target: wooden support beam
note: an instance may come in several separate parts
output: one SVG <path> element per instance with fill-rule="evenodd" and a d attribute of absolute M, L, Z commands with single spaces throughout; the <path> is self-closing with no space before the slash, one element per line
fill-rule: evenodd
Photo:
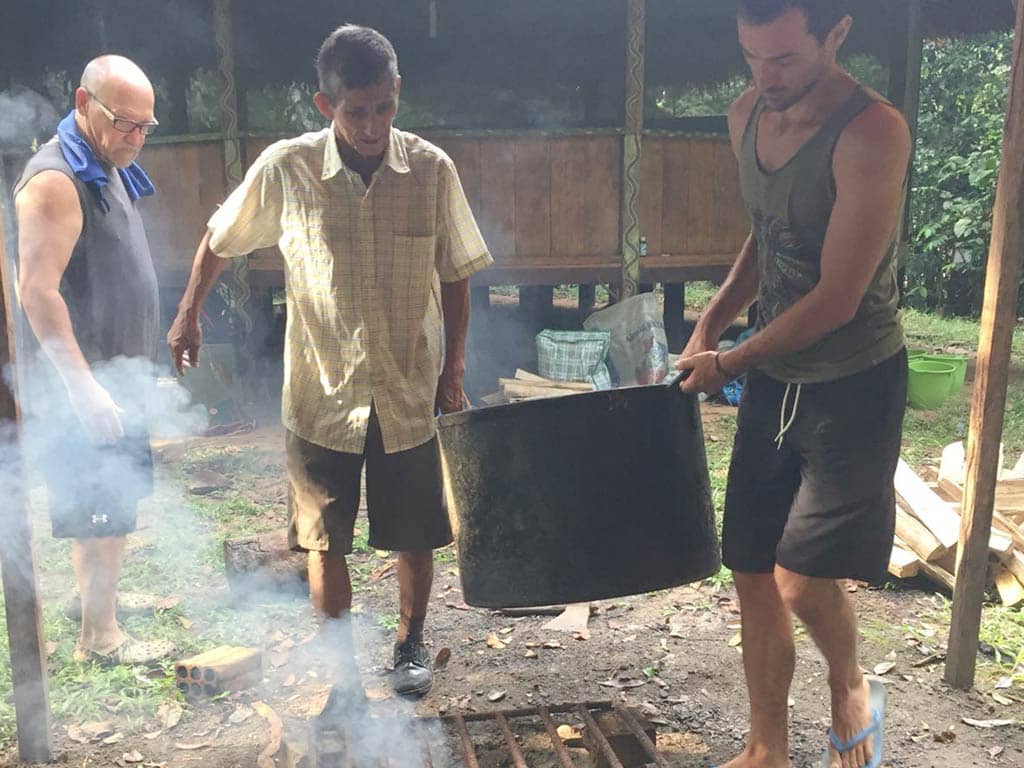
<path fill-rule="evenodd" d="M 48 763 L 52 757 L 49 735 L 50 717 L 44 635 L 27 503 L 21 467 L 19 415 L 15 391 L 8 387 L 6 376 L 0 375 L 0 497 L 4 500 L 0 505 L 3 534 L 0 538 L 0 572 L 2 576 L 8 636 L 9 640 L 19 754 L 22 763 Z M 13 308 L 14 292 L 13 287 L 14 271 L 6 253 L 3 215 L 4 197 L 0 194 L 0 371 L 6 372 L 16 361 Z M 2 178 L 3 170 L 0 164 L 0 190 L 7 190 Z"/>
<path fill-rule="evenodd" d="M 621 212 L 622 288 L 619 300 L 636 295 L 640 270 L 640 170 L 642 151 L 642 136 L 644 124 L 644 103 L 647 0 L 627 0 L 627 32 L 625 106 L 625 120 Z"/>
<path fill-rule="evenodd" d="M 685 343 L 684 313 L 685 307 L 685 283 L 663 283 L 664 303 L 663 314 L 668 350 L 673 353 L 681 352 Z"/>
<path fill-rule="evenodd" d="M 1000 441 L 1002 437 L 1012 338 L 1015 329 L 1021 255 L 1024 250 L 1024 81 L 1024 3 L 1018 4 L 1008 110 L 993 220 L 967 450 L 967 464 L 960 543 L 945 674 L 946 683 L 967 690 L 974 682 L 982 607 L 988 563 L 988 547 L 995 496 Z"/>

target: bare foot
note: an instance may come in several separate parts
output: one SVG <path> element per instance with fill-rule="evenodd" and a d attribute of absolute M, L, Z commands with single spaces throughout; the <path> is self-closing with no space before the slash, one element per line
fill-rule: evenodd
<path fill-rule="evenodd" d="M 729 762 L 721 764 L 720 768 L 790 768 L 789 754 L 773 754 L 767 749 L 748 745 L 745 751 Z"/>
<path fill-rule="evenodd" d="M 870 686 L 868 681 L 861 676 L 860 683 L 850 688 L 833 688 L 832 693 L 832 730 L 840 742 L 847 742 L 873 723 L 873 714 L 870 704 Z M 872 760 L 874 738 L 867 737 L 853 749 L 841 755 L 829 745 L 830 768 L 861 768 Z"/>
<path fill-rule="evenodd" d="M 91 632 L 87 633 L 83 630 L 79 635 L 78 645 L 88 651 L 100 654 L 107 654 L 122 645 L 127 637 L 119 626 L 115 625 L 112 631 L 100 632 Z"/>

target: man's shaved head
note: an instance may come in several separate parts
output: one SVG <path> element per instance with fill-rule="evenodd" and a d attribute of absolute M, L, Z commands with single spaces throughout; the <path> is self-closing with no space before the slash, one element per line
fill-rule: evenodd
<path fill-rule="evenodd" d="M 89 62 L 83 72 L 80 86 L 75 93 L 76 121 L 79 131 L 101 159 L 118 167 L 125 167 L 135 160 L 145 141 L 145 137 L 139 130 L 119 131 L 114 125 L 125 125 L 154 123 L 155 94 L 150 80 L 137 64 L 123 56 L 113 55 L 102 55 Z"/>
<path fill-rule="evenodd" d="M 83 88 L 102 99 L 111 91 L 119 91 L 124 88 L 147 90 L 152 93 L 152 86 L 149 79 L 139 66 L 129 59 L 118 55 L 109 54 L 96 57 L 87 64 L 82 74 L 80 84 Z"/>

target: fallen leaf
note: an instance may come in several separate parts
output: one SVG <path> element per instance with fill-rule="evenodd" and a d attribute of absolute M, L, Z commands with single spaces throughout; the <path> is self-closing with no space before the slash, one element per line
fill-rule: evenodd
<path fill-rule="evenodd" d="M 787 706 L 792 709 L 795 705 L 795 701 L 792 697 L 788 697 L 787 702 Z"/>
<path fill-rule="evenodd" d="M 893 670 L 896 666 L 896 662 L 891 661 L 887 661 L 875 665 L 873 669 L 874 674 L 880 676 L 884 675 Z"/>
<path fill-rule="evenodd" d="M 468 611 L 472 608 L 463 601 L 446 601 L 445 606 L 452 609 L 464 611 Z"/>
<path fill-rule="evenodd" d="M 585 641 L 590 639 L 590 633 L 589 629 L 585 628 L 575 633 L 574 638 L 579 641 Z"/>
<path fill-rule="evenodd" d="M 1012 680 L 1009 676 L 1004 676 L 997 681 L 994 686 L 997 689 L 1008 689 L 1012 687 Z"/>
<path fill-rule="evenodd" d="M 524 654 L 525 658 L 532 659 L 538 658 L 538 654 L 533 649 L 527 649 Z"/>
<path fill-rule="evenodd" d="M 961 721 L 973 727 L 986 729 L 1009 726 L 1018 723 L 1013 719 L 1000 719 L 978 720 L 964 717 Z"/>
<path fill-rule="evenodd" d="M 285 652 L 277 652 L 270 655 L 270 666 L 275 669 L 284 666 L 288 661 L 288 654 Z"/>
<path fill-rule="evenodd" d="M 98 740 L 114 734 L 113 725 L 110 721 L 102 721 L 98 722 L 94 721 L 85 723 L 80 726 L 82 732 L 91 740 Z"/>
<path fill-rule="evenodd" d="M 171 730 L 179 723 L 183 712 L 181 705 L 175 701 L 159 705 L 157 712 L 157 717 L 161 725 L 164 730 Z"/>
<path fill-rule="evenodd" d="M 103 739 L 102 739 L 101 743 L 105 745 L 111 745 L 119 743 L 123 741 L 125 737 L 122 732 L 117 732 Z"/>
<path fill-rule="evenodd" d="M 275 768 L 276 764 L 273 756 L 277 754 L 280 749 L 283 730 L 282 722 L 274 710 L 262 701 L 255 701 L 252 706 L 267 722 L 270 729 L 270 737 L 267 745 L 257 758 L 257 768 Z"/>
<path fill-rule="evenodd" d="M 152 740 L 162 735 L 164 730 L 157 730 L 152 732 L 144 733 L 142 737 L 148 740 Z"/>
<path fill-rule="evenodd" d="M 988 751 L 989 756 L 992 760 L 998 757 L 1005 751 L 1005 747 L 1000 745 L 1000 746 L 991 747 Z"/>
<path fill-rule="evenodd" d="M 66 727 L 66 732 L 69 739 L 78 743 L 87 744 L 92 739 L 87 734 L 83 732 L 81 727 L 77 725 L 70 725 Z"/>
<path fill-rule="evenodd" d="M 542 643 L 534 641 L 529 641 L 524 643 L 524 646 L 528 649 L 533 649 L 542 647 Z"/>
<path fill-rule="evenodd" d="M 384 566 L 373 571 L 371 575 L 371 581 L 375 582 L 393 574 L 396 563 L 392 560 L 387 562 Z"/>
<path fill-rule="evenodd" d="M 183 616 L 178 616 L 177 620 L 182 627 L 187 630 L 193 626 L 193 621 Z"/>
<path fill-rule="evenodd" d="M 641 687 L 646 684 L 646 681 L 625 679 L 627 680 L 617 680 L 612 679 L 599 682 L 599 685 L 616 689 L 621 690 L 631 689 Z"/>
<path fill-rule="evenodd" d="M 952 728 L 948 728 L 940 732 L 933 733 L 933 741 L 943 744 L 948 744 L 953 742 L 956 738 L 956 733 Z"/>
<path fill-rule="evenodd" d="M 137 763 L 141 763 L 144 758 L 136 749 L 132 751 L 127 753 L 123 753 L 122 760 L 126 763 L 132 764 Z"/>
<path fill-rule="evenodd" d="M 582 739 L 582 732 L 573 726 L 568 724 L 562 724 L 557 727 L 556 731 L 560 739 L 564 741 Z"/>
<path fill-rule="evenodd" d="M 194 743 L 177 742 L 173 743 L 175 748 L 181 750 L 197 750 L 207 748 L 211 746 L 211 743 L 206 741 Z"/>
<path fill-rule="evenodd" d="M 506 627 L 499 630 L 499 634 L 503 635 L 507 635 L 512 633 L 514 631 L 514 627 Z"/>
<path fill-rule="evenodd" d="M 506 644 L 499 639 L 496 633 L 490 632 L 486 639 L 486 645 L 490 648 L 496 650 L 501 650 L 506 648 Z"/>
<path fill-rule="evenodd" d="M 742 636 L 741 632 L 736 632 L 730 639 L 728 642 L 729 646 L 734 648 L 738 647 L 742 645 Z"/>
<path fill-rule="evenodd" d="M 1007 697 L 997 692 L 992 693 L 992 697 L 995 701 L 1004 706 L 1010 706 L 1015 703 L 1014 700 Z"/>
<path fill-rule="evenodd" d="M 487 700 L 492 703 L 498 702 L 502 700 L 507 696 L 507 692 L 503 690 L 492 690 L 487 696 Z"/>
<path fill-rule="evenodd" d="M 252 708 L 243 704 L 239 704 L 229 717 L 228 720 L 231 724 L 241 724 L 251 717 L 255 712 Z"/>
<path fill-rule="evenodd" d="M 282 684 L 283 687 L 292 687 L 297 683 L 297 679 L 295 674 L 289 674 L 285 679 Z"/>
<path fill-rule="evenodd" d="M 48 658 L 56 651 L 59 646 L 58 642 L 52 641 L 46 641 L 45 647 L 46 657 Z"/>
<path fill-rule="evenodd" d="M 440 649 L 435 658 L 433 667 L 435 671 L 440 671 L 446 668 L 451 658 L 452 654 L 451 649 L 447 647 L 444 647 Z"/>
<path fill-rule="evenodd" d="M 170 596 L 160 600 L 154 604 L 154 611 L 162 611 L 169 610 L 177 606 L 180 602 L 180 597 Z"/>
<path fill-rule="evenodd" d="M 563 649 L 564 647 L 560 641 L 545 641 L 542 647 L 548 649 Z"/>

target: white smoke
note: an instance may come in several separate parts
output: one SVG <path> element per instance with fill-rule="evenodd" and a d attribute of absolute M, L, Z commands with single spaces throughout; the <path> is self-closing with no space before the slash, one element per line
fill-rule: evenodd
<path fill-rule="evenodd" d="M 50 101 L 40 94 L 27 88 L 20 86 L 0 93 L 0 144 L 31 146 L 33 141 L 41 135 L 52 134 L 59 119 L 58 112 Z"/>

